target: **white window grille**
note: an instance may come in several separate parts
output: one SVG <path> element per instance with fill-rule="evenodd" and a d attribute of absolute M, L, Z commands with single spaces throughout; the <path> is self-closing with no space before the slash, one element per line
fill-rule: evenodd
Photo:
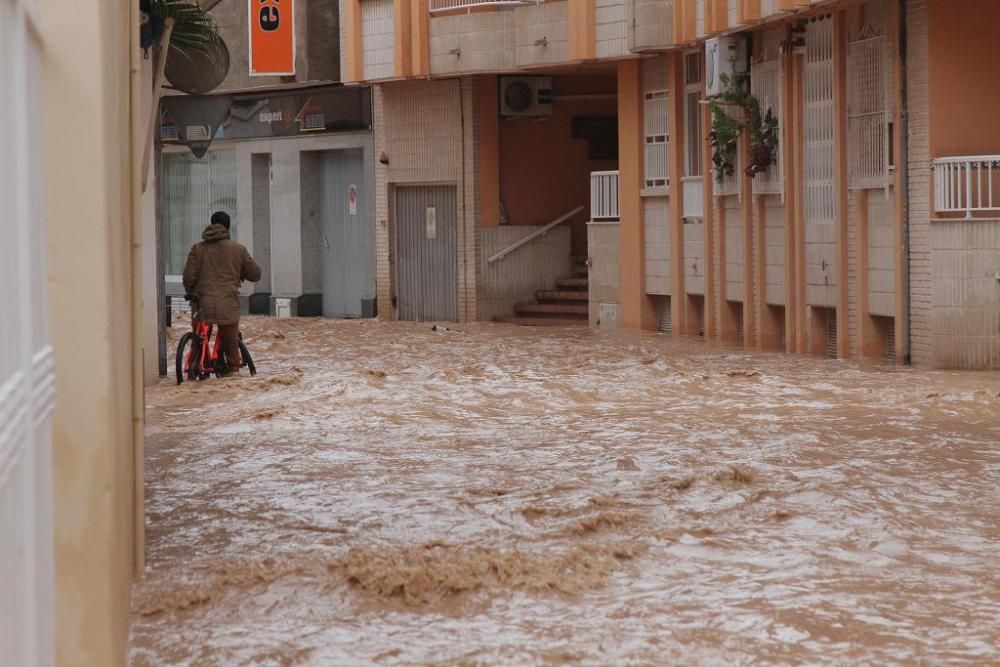
<path fill-rule="evenodd" d="M 703 166 L 702 97 L 702 80 L 701 65 L 703 56 L 700 51 L 685 55 L 685 177 L 703 176 Z"/>
<path fill-rule="evenodd" d="M 658 56 L 643 62 L 644 134 L 644 187 L 662 187 L 668 185 L 669 173 L 669 143 L 668 110 L 669 99 L 666 88 L 667 77 L 666 68 L 666 57 Z"/>
<path fill-rule="evenodd" d="M 0 201 L 4 202 L 0 223 L 0 389 L 0 657 L 4 665 L 54 665 L 54 595 L 51 419 L 55 381 L 53 352 L 48 335 L 48 300 L 42 191 L 41 83 L 43 75 L 43 47 L 36 3 L 30 0 L 0 0 L 0 87 L 5 99 L 0 108 Z"/>
<path fill-rule="evenodd" d="M 882 0 L 864 5 L 864 23 L 853 27 L 849 34 L 847 49 L 848 87 L 848 163 L 849 185 L 850 189 L 869 189 L 888 188 L 891 182 L 892 156 L 892 67 L 887 8 Z"/>
<path fill-rule="evenodd" d="M 362 43 L 363 75 L 366 80 L 374 80 L 392 77 L 394 74 L 395 60 L 394 13 L 392 0 L 365 0 L 361 2 L 362 28 L 363 38 Z"/>
<path fill-rule="evenodd" d="M 703 37 L 706 33 L 706 24 L 705 20 L 706 8 L 705 9 L 706 0 L 695 0 L 696 4 L 695 10 L 696 37 Z"/>
<path fill-rule="evenodd" d="M 780 57 L 780 33 L 775 30 L 765 34 L 765 43 L 760 58 L 751 63 L 751 88 L 753 94 L 759 102 L 762 118 L 770 114 L 778 124 L 777 130 L 780 138 L 782 123 L 782 65 Z M 780 156 L 780 145 L 775 161 L 765 172 L 757 174 L 753 180 L 753 190 L 754 194 L 784 195 L 784 182 L 783 165 Z"/>
<path fill-rule="evenodd" d="M 833 51 L 834 39 L 833 20 L 825 19 L 810 23 L 807 27 L 806 38 L 806 58 L 804 69 L 805 190 L 804 194 L 805 216 L 807 223 L 832 223 L 835 217 L 834 166 L 834 72 Z"/>

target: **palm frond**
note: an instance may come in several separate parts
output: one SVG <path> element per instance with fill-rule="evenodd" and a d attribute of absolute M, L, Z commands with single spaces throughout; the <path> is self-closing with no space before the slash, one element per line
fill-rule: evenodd
<path fill-rule="evenodd" d="M 162 19 L 173 18 L 174 26 L 170 41 L 170 49 L 177 54 L 186 55 L 192 51 L 200 51 L 212 56 L 219 52 L 220 38 L 217 26 L 213 17 L 198 5 L 186 0 L 150 0 L 150 15 Z"/>

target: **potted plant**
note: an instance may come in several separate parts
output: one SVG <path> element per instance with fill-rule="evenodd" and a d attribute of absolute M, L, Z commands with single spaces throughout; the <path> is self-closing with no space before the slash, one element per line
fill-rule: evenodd
<path fill-rule="evenodd" d="M 769 108 L 763 115 L 758 99 L 749 92 L 749 76 L 744 73 L 721 74 L 722 90 L 720 95 L 709 100 L 708 104 L 712 114 L 712 128 L 709 134 L 709 139 L 712 149 L 712 160 L 716 181 L 720 184 L 735 174 L 739 143 L 739 139 L 744 132 L 749 132 L 751 143 L 749 164 L 743 172 L 751 178 L 765 171 L 776 161 L 778 146 L 777 120 Z"/>

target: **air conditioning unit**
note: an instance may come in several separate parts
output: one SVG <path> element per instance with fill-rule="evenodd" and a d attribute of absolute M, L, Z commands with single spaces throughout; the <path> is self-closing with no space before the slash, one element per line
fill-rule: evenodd
<path fill-rule="evenodd" d="M 748 58 L 748 46 L 746 38 L 739 36 L 726 36 L 709 39 L 706 43 L 706 66 L 705 71 L 707 96 L 711 97 L 721 95 L 723 88 L 722 75 L 732 76 L 736 74 L 742 74 L 747 72 Z"/>
<path fill-rule="evenodd" d="M 547 116 L 552 113 L 552 77 L 500 77 L 500 114 L 504 117 L 536 117 Z"/>

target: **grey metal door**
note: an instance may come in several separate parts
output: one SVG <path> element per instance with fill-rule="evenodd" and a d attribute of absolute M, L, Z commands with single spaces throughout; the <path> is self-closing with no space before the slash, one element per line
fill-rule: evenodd
<path fill-rule="evenodd" d="M 321 164 L 321 193 L 320 220 L 322 256 L 321 269 L 323 296 L 323 315 L 327 317 L 360 317 L 365 314 L 371 315 L 371 307 L 363 308 L 364 303 L 371 304 L 375 297 L 374 256 L 374 225 L 371 206 L 364 176 L 362 150 L 332 151 L 323 154 Z"/>
<path fill-rule="evenodd" d="M 395 201 L 398 316 L 402 321 L 458 321 L 457 220 L 457 196 L 455 186 L 411 186 L 395 188 Z"/>

